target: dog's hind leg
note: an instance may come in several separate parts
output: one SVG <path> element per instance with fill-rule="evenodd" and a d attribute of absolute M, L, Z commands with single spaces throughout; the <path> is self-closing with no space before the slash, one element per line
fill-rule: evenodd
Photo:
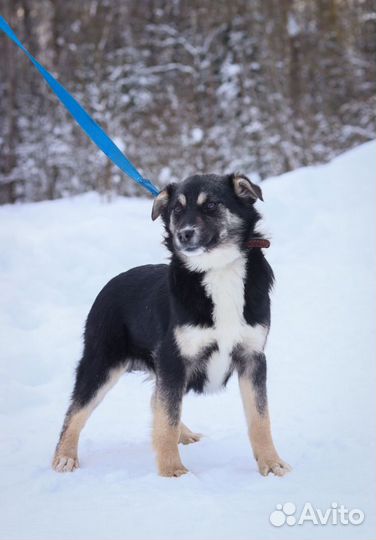
<path fill-rule="evenodd" d="M 116 383 L 124 371 L 124 366 L 113 368 L 106 372 L 98 372 L 84 357 L 79 366 L 77 373 L 77 377 L 71 403 L 66 414 L 62 429 L 53 460 L 52 467 L 58 472 L 70 472 L 79 467 L 78 454 L 78 445 L 80 433 L 89 417 L 94 410 L 104 398 L 107 393 Z"/>
<path fill-rule="evenodd" d="M 193 432 L 182 422 L 180 422 L 180 429 L 179 444 L 183 444 L 185 445 L 197 442 L 202 438 L 202 434 Z"/>

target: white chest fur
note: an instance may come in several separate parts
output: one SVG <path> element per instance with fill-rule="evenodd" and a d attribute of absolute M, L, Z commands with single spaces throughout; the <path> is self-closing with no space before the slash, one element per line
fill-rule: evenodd
<path fill-rule="evenodd" d="M 263 350 L 265 344 L 267 329 L 261 325 L 251 326 L 247 324 L 243 316 L 244 302 L 244 283 L 246 271 L 246 261 L 242 256 L 223 267 L 212 269 L 206 272 L 203 281 L 207 294 L 211 297 L 214 306 L 213 313 L 213 327 L 208 328 L 186 325 L 175 329 L 176 340 L 182 354 L 186 357 L 193 359 L 199 357 L 200 351 L 210 345 L 217 343 L 218 351 L 214 352 L 208 360 L 206 373 L 207 381 L 205 390 L 210 392 L 219 389 L 222 385 L 231 365 L 231 352 L 236 345 L 241 344 L 250 352 Z"/>

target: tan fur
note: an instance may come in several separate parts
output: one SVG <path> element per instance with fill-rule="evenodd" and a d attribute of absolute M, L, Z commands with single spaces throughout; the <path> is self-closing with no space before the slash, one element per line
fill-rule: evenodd
<path fill-rule="evenodd" d="M 198 205 L 202 205 L 207 199 L 207 193 L 203 192 L 201 192 L 198 197 L 197 199 L 197 203 Z"/>
<path fill-rule="evenodd" d="M 246 198 L 250 197 L 255 200 L 259 199 L 263 201 L 263 197 L 261 188 L 257 185 L 253 183 L 247 178 L 243 176 L 236 176 L 233 181 L 236 194 L 240 197 L 244 197 Z"/>
<path fill-rule="evenodd" d="M 273 442 L 269 414 L 267 406 L 262 414 L 258 410 L 256 403 L 255 393 L 251 382 L 248 377 L 239 377 L 239 384 L 245 413 L 248 425 L 248 430 L 254 455 L 257 461 L 260 473 L 265 476 L 271 472 L 278 476 L 282 476 L 291 470 L 291 467 L 279 457 Z"/>
<path fill-rule="evenodd" d="M 160 476 L 177 477 L 189 472 L 182 464 L 178 448 L 178 444 L 181 430 L 180 424 L 175 426 L 171 424 L 164 404 L 162 400 L 156 397 L 153 404 L 154 414 L 153 437 L 153 445 L 156 452 L 158 469 Z"/>
<path fill-rule="evenodd" d="M 154 200 L 153 206 L 152 209 L 152 219 L 153 221 L 157 219 L 160 215 L 163 209 L 167 204 L 168 203 L 169 197 L 167 190 L 162 190 L 157 196 Z"/>
<path fill-rule="evenodd" d="M 80 434 L 88 419 L 94 410 L 104 398 L 107 393 L 116 383 L 124 372 L 125 368 L 121 368 L 112 370 L 106 383 L 100 389 L 90 403 L 84 407 L 77 410 L 69 411 L 66 416 L 60 440 L 56 449 L 52 464 L 53 469 L 58 472 L 71 472 L 79 467 L 78 452 L 78 444 Z"/>
<path fill-rule="evenodd" d="M 183 444 L 185 445 L 197 442 L 201 439 L 202 435 L 199 433 L 195 433 L 190 430 L 182 421 L 180 424 L 180 429 L 179 444 Z"/>
<path fill-rule="evenodd" d="M 78 454 L 78 447 L 79 435 L 92 411 L 90 407 L 86 407 L 70 415 L 66 419 L 66 425 L 60 441 L 57 448 L 53 461 L 53 468 L 58 472 L 70 472 L 79 467 Z"/>
<path fill-rule="evenodd" d="M 187 203 L 187 200 L 185 195 L 183 194 L 179 194 L 178 199 L 181 204 L 185 207 Z"/>

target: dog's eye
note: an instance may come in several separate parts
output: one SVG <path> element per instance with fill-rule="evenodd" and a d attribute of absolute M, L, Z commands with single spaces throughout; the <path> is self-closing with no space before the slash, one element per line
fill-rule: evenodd
<path fill-rule="evenodd" d="M 213 201 L 209 201 L 204 204 L 204 210 L 209 211 L 209 212 L 213 211 L 217 208 L 218 204 L 217 202 Z"/>
<path fill-rule="evenodd" d="M 177 203 L 174 208 L 173 210 L 176 215 L 180 214 L 183 210 L 183 205 L 182 207 L 181 203 Z"/>

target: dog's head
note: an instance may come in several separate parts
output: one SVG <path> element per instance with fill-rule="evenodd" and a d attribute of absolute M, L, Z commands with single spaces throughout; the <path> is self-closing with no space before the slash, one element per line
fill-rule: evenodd
<path fill-rule="evenodd" d="M 152 211 L 152 220 L 162 217 L 167 235 L 166 244 L 170 251 L 177 254 L 190 268 L 198 270 L 205 270 L 215 266 L 220 266 L 238 255 L 245 247 L 245 243 L 253 233 L 256 224 L 260 217 L 254 206 L 257 199 L 263 200 L 260 187 L 254 184 L 245 176 L 241 174 L 223 175 L 197 175 L 189 177 L 181 183 L 168 185 L 155 199 Z"/>

